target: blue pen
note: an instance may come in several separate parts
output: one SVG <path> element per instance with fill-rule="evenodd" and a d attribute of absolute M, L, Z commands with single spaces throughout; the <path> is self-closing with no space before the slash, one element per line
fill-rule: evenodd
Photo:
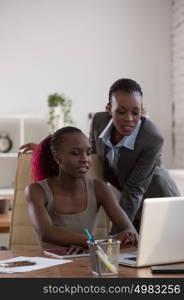
<path fill-rule="evenodd" d="M 94 239 L 93 234 L 92 236 L 86 227 L 84 230 L 88 237 L 90 242 L 95 243 L 97 249 L 107 258 L 109 257 L 107 255 L 103 250 L 97 243 Z"/>
<path fill-rule="evenodd" d="M 94 242 L 94 238 L 90 233 L 86 227 L 84 230 L 88 237 L 90 242 Z"/>
<path fill-rule="evenodd" d="M 96 254 L 103 263 L 108 269 L 109 270 L 115 273 L 117 272 L 116 267 L 108 260 L 108 256 L 107 255 L 99 245 L 95 242 L 94 238 L 90 233 L 86 227 L 84 230 L 88 237 L 90 242 L 94 243 L 95 245 L 96 251 L 95 249 Z M 101 271 L 100 272 L 99 260 L 97 258 L 97 263 L 98 271 L 99 275 Z"/>

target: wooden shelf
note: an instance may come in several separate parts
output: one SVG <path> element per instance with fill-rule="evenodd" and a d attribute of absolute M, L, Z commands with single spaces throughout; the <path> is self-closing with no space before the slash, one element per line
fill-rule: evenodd
<path fill-rule="evenodd" d="M 20 114 L 13 115 L 0 115 L 0 125 L 1 131 L 7 132 L 12 141 L 12 146 L 11 150 L 7 153 L 0 153 L 0 163 L 1 167 L 0 172 L 0 189 L 4 189 L 6 187 L 14 187 L 16 174 L 18 153 L 20 146 L 29 142 L 33 142 L 37 143 L 41 141 L 45 137 L 48 135 L 48 126 L 47 121 L 48 117 L 45 115 Z M 0 195 L 1 197 L 1 190 Z"/>
<path fill-rule="evenodd" d="M 18 153 L 16 152 L 17 153 L 11 152 L 13 153 L 0 153 L 0 157 L 10 158 L 14 158 L 18 157 Z"/>
<path fill-rule="evenodd" d="M 0 188 L 0 198 L 8 198 L 6 197 L 11 198 L 12 198 L 14 194 L 14 188 Z"/>

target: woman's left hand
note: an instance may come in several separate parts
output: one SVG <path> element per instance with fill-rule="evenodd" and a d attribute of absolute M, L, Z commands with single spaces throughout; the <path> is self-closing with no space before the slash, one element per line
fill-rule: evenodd
<path fill-rule="evenodd" d="M 121 247 L 125 247 L 123 248 L 130 247 L 137 247 L 138 239 L 138 235 L 134 232 L 127 232 L 123 231 L 119 233 L 114 235 L 113 238 L 121 241 Z"/>
<path fill-rule="evenodd" d="M 73 245 L 69 246 L 65 254 L 63 255 L 71 255 L 78 254 L 87 253 L 88 251 L 87 249 L 82 247 L 83 246 L 76 245 Z"/>

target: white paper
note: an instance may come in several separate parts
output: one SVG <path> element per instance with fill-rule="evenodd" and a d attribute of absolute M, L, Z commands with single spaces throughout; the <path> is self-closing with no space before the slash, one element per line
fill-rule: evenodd
<path fill-rule="evenodd" d="M 34 265 L 27 266 L 9 267 L 11 268 L 5 267 L 0 267 L 0 273 L 18 273 L 27 272 L 39 269 L 50 267 L 56 265 L 68 263 L 73 261 L 71 260 L 61 259 L 57 259 L 38 257 L 30 257 L 21 256 L 17 257 L 5 260 L 1 260 L 0 263 L 12 262 L 29 260 L 29 261 L 37 263 Z"/>

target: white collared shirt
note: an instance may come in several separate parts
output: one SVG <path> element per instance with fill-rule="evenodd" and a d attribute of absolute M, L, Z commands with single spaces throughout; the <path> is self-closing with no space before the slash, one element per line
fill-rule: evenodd
<path fill-rule="evenodd" d="M 107 154 L 106 156 L 108 160 L 111 167 L 113 168 L 117 165 L 116 164 L 118 158 L 120 146 L 121 147 L 123 146 L 131 150 L 134 150 L 135 141 L 141 125 L 141 120 L 139 120 L 131 135 L 123 137 L 118 144 L 114 145 L 110 142 L 111 133 L 113 125 L 112 118 L 107 125 L 101 133 L 99 137 L 104 143 L 107 147 Z"/>

